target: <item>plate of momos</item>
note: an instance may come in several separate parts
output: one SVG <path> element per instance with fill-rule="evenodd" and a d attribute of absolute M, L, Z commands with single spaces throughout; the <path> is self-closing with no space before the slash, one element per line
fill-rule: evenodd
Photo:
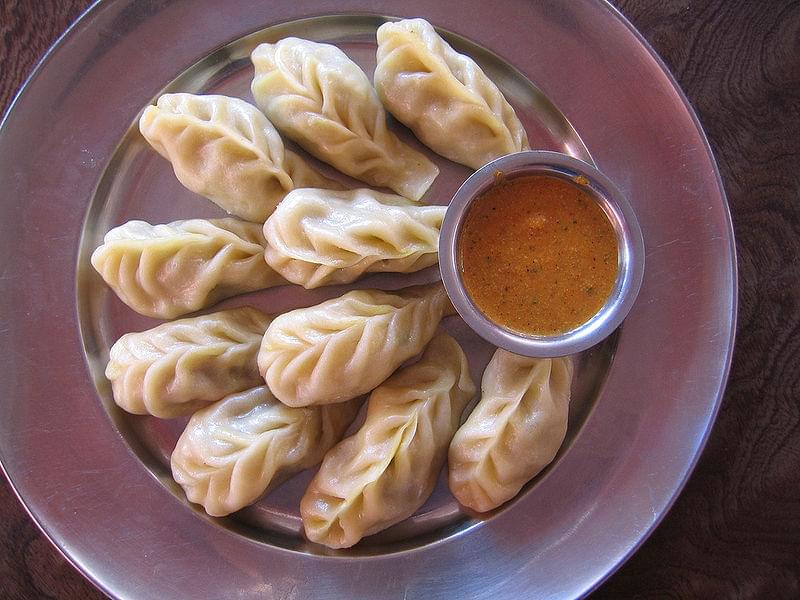
<path fill-rule="evenodd" d="M 11 485 L 44 533 L 85 576 L 113 598 L 460 598 L 583 597 L 631 555 L 668 511 L 695 465 L 716 416 L 730 363 L 736 312 L 735 247 L 725 198 L 711 151 L 691 107 L 664 66 L 631 25 L 604 0 L 579 2 L 350 0 L 141 2 L 95 2 L 49 51 L 0 124 L 5 253 L 2 339 L 8 340 L 0 406 L 0 463 Z M 619 331 L 582 354 L 537 361 L 501 351 L 475 334 L 454 311 L 440 280 L 438 242 L 448 203 L 465 180 L 488 160 L 526 149 L 555 151 L 598 165 L 631 200 L 648 243 L 648 272 L 638 302 Z"/>
<path fill-rule="evenodd" d="M 106 172 L 89 260 L 94 270 L 92 316 L 100 323 L 108 405 L 153 465 L 176 482 L 175 493 L 199 513 L 280 536 L 284 545 L 317 553 L 350 553 L 411 547 L 446 530 L 465 530 L 513 504 L 563 452 L 588 414 L 613 352 L 614 338 L 586 356 L 531 360 L 494 348 L 471 332 L 456 314 L 438 275 L 438 236 L 448 200 L 471 171 L 499 156 L 531 148 L 556 149 L 592 160 L 572 127 L 531 82 L 478 46 L 448 34 L 422 18 L 374 21 L 371 36 L 343 34 L 338 40 L 318 40 L 313 25 L 277 37 L 267 32 L 240 40 L 233 51 L 242 57 L 220 86 L 208 86 L 209 75 L 191 67 L 145 107 L 117 150 L 119 169 Z M 158 185 L 132 185 L 128 174 L 138 171 L 137 182 L 152 174 Z"/>

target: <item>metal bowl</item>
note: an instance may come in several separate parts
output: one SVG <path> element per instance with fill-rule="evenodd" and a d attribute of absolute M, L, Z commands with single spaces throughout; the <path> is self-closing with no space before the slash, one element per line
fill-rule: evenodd
<path fill-rule="evenodd" d="M 525 151 L 501 157 L 485 165 L 470 176 L 455 194 L 446 212 L 439 240 L 439 255 L 441 275 L 448 293 L 458 313 L 478 335 L 495 345 L 520 355 L 535 357 L 553 357 L 573 354 L 590 348 L 610 335 L 622 322 L 630 310 L 638 294 L 643 277 L 645 254 L 642 234 L 635 214 L 629 202 L 614 184 L 596 168 L 571 156 L 549 151 Z M 511 330 L 491 320 L 476 306 L 465 288 L 457 250 L 462 227 L 472 202 L 496 184 L 499 178 L 505 180 L 532 175 L 546 175 L 569 181 L 583 188 L 601 207 L 609 219 L 617 236 L 618 248 L 618 275 L 614 286 L 605 304 L 594 316 L 576 328 L 558 335 L 529 335 Z"/>

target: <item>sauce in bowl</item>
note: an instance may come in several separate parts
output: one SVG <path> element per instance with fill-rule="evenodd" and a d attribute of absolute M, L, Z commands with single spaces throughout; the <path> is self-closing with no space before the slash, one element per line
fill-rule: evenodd
<path fill-rule="evenodd" d="M 580 181 L 574 183 L 549 175 L 530 175 L 502 181 L 475 199 L 469 207 L 458 242 L 458 264 L 465 288 L 477 308 L 498 325 L 528 335 L 558 335 L 572 330 L 591 319 L 605 304 L 615 284 L 618 273 L 618 242 L 614 228 L 600 205 L 583 189 Z"/>

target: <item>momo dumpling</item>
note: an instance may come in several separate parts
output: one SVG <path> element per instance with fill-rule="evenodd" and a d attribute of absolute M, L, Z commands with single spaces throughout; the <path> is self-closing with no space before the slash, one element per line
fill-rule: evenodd
<path fill-rule="evenodd" d="M 385 107 L 401 122 L 410 128 L 421 141 L 437 153 L 454 161 L 476 169 L 501 156 L 529 149 L 527 135 L 515 112 L 497 87 L 471 58 L 457 52 L 437 34 L 432 25 L 423 19 L 409 19 L 384 24 L 377 30 L 378 50 L 374 79 L 377 92 Z"/>
<path fill-rule="evenodd" d="M 190 413 L 229 394 L 249 389 L 263 383 L 257 368 L 257 354 L 262 337 L 270 322 L 270 317 L 251 307 L 244 307 L 166 323 L 146 331 L 125 334 L 112 346 L 105 375 L 111 381 L 114 400 L 123 409 L 134 414 L 147 414 L 163 418 L 170 418 Z"/>
<path fill-rule="evenodd" d="M 267 243 L 265 258 L 269 265 L 288 280 L 309 289 L 324 285 L 349 283 L 368 272 L 393 272 L 406 273 L 420 270 L 437 263 L 439 233 L 446 207 L 420 205 L 398 196 L 362 189 L 341 192 L 307 188 L 290 192 L 263 226 Z"/>
<path fill-rule="evenodd" d="M 229 213 L 247 220 L 263 223 L 287 192 L 297 187 L 342 187 L 314 171 L 297 155 L 286 150 L 278 133 L 266 117 L 255 107 L 240 99 L 218 95 L 198 95 L 179 93 L 162 95 L 155 105 L 146 108 L 139 121 L 140 132 L 155 150 L 172 163 L 176 177 L 186 188 L 211 200 Z"/>
<path fill-rule="evenodd" d="M 476 391 L 469 374 L 466 357 L 456 341 L 447 334 L 441 333 L 432 340 L 419 362 L 399 370 L 373 392 L 368 401 L 366 419 L 358 431 L 335 446 L 327 453 L 318 472 L 307 489 L 301 501 L 300 509 L 306 536 L 312 541 L 333 548 L 351 547 L 365 536 L 373 534 L 409 517 L 423 505 L 432 492 L 447 455 L 447 448 L 460 420 L 461 413 Z"/>
<path fill-rule="evenodd" d="M 274 44 L 260 44 L 251 55 L 256 72 L 251 89 L 257 104 L 280 131 L 313 155 L 344 173 L 378 187 L 388 187 L 402 196 L 419 200 L 438 174 L 438 168 L 422 154 L 401 142 L 387 127 L 386 114 L 369 80 L 362 70 L 339 49 L 334 46 L 295 38 L 286 38 Z"/>
<path fill-rule="evenodd" d="M 392 292 L 377 290 L 356 290 L 317 305 L 288 312 L 277 317 L 266 331 L 258 356 L 259 369 L 271 391 L 288 406 L 304 406 L 340 402 L 367 393 L 381 383 L 406 360 L 419 353 L 433 336 L 440 320 L 453 309 L 442 284 L 438 283 L 412 287 Z"/>
<path fill-rule="evenodd" d="M 260 225 L 230 218 L 211 220 L 195 219 L 155 225 L 140 221 L 131 221 L 109 231 L 91 257 L 92 265 L 121 300 L 138 313 L 155 318 L 169 319 L 204 308 L 228 297 L 286 283 L 287 282 L 264 262 L 263 255 L 266 243 Z"/>
<path fill-rule="evenodd" d="M 498 349 L 486 368 L 482 379 L 480 400 L 464 424 L 457 430 L 449 449 L 449 488 L 460 504 L 479 512 L 491 511 L 517 495 L 523 486 L 553 460 L 566 435 L 573 365 L 571 358 L 542 359 L 523 357 Z"/>
<path fill-rule="evenodd" d="M 323 407 L 291 408 L 279 402 L 264 385 L 250 390 L 231 395 L 195 413 L 190 419 L 171 456 L 172 477 L 183 488 L 190 502 L 201 504 L 210 516 L 225 516 L 255 502 L 272 488 L 295 473 L 319 463 L 327 451 L 338 442 L 356 415 L 361 403 L 360 399 Z"/>

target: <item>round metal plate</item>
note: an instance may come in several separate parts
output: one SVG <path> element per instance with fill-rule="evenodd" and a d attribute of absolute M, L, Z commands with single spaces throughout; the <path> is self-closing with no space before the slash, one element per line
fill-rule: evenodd
<path fill-rule="evenodd" d="M 3 252 L 0 338 L 6 351 L 0 383 L 0 460 L 15 489 L 39 525 L 73 563 L 112 597 L 175 597 L 464 597 L 577 596 L 593 588 L 632 552 L 668 509 L 696 461 L 718 408 L 732 349 L 736 299 L 735 258 L 730 219 L 716 168 L 699 124 L 670 76 L 632 28 L 607 5 L 591 0 L 535 3 L 509 0 L 494 4 L 488 17 L 483 1 L 467 0 L 455 12 L 448 3 L 338 0 L 279 3 L 245 0 L 223 10 L 212 0 L 147 3 L 119 0 L 97 4 L 65 35 L 34 74 L 0 130 L 0 242 Z M 158 222 L 216 213 L 178 186 L 165 162 L 146 149 L 130 129 L 140 111 L 163 89 L 247 95 L 246 50 L 257 42 L 293 34 L 338 43 L 369 71 L 374 63 L 372 34 L 382 15 L 421 16 L 456 35 L 452 43 L 477 58 L 521 112 L 535 145 L 593 159 L 634 205 L 645 237 L 648 267 L 639 298 L 618 337 L 583 356 L 577 379 L 568 438 L 555 464 L 512 503 L 484 521 L 458 510 L 442 487 L 416 517 L 353 551 L 330 554 L 302 542 L 292 501 L 303 488 L 300 477 L 241 515 L 222 520 L 207 519 L 188 506 L 170 479 L 164 463 L 181 425 L 125 415 L 113 407 L 101 372 L 108 346 L 123 332 L 148 327 L 154 322 L 135 316 L 105 291 L 87 264 L 87 255 L 109 227 L 134 216 Z M 229 301 L 228 305 L 252 303 L 276 312 L 343 292 L 340 288 L 301 294 L 284 288 Z M 445 201 L 469 172 L 449 164 L 427 199 Z M 467 345 L 476 374 L 490 353 L 454 318 L 447 325 Z M 400 278 L 375 277 L 358 286 L 399 287 Z"/>

